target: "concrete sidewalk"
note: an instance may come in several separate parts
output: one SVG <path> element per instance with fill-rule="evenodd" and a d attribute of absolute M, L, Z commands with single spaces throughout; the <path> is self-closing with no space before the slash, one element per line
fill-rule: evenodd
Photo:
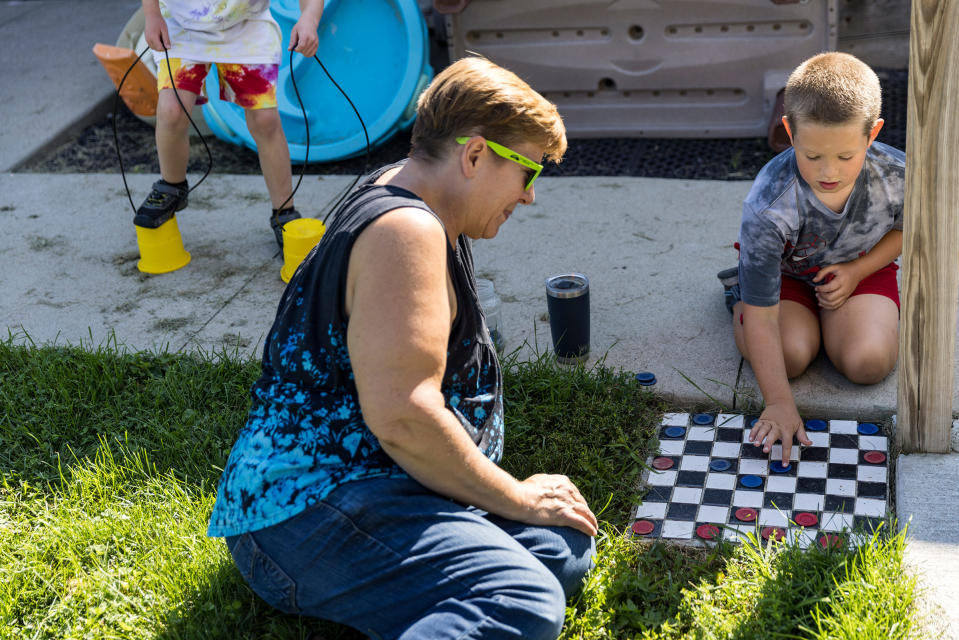
<path fill-rule="evenodd" d="M 125 23 L 140 5 L 139 0 L 99 0 L 79 2 L 68 0 L 7 0 L 0 2 L 0 84 L 4 88 L 0 102 L 3 123 L 0 127 L 0 170 L 7 170 L 22 162 L 38 150 L 65 140 L 64 131 L 76 126 L 89 124 L 103 116 L 112 103 L 113 84 L 92 53 L 92 46 L 98 42 L 114 45 Z"/>

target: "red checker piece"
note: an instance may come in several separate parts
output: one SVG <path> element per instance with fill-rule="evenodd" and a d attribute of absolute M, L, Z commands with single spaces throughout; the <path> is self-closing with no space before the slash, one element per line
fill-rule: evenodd
<path fill-rule="evenodd" d="M 646 520 L 639 520 L 632 525 L 631 529 L 635 534 L 640 535 L 647 535 L 652 532 L 654 528 L 654 524 L 650 521 Z"/>
<path fill-rule="evenodd" d="M 886 459 L 886 455 L 879 451 L 871 451 L 864 454 L 863 459 L 867 462 L 871 464 L 882 464 Z"/>
<path fill-rule="evenodd" d="M 818 517 L 814 514 L 805 512 L 796 514 L 794 519 L 797 524 L 803 527 L 812 527 L 818 525 Z"/>
<path fill-rule="evenodd" d="M 819 539 L 819 544 L 825 549 L 838 549 L 842 547 L 843 543 L 843 539 L 840 535 L 826 534 Z"/>
<path fill-rule="evenodd" d="M 720 530 L 717 526 L 708 524 L 697 526 L 696 532 L 699 537 L 706 540 L 712 540 L 719 534 Z"/>
<path fill-rule="evenodd" d="M 758 512 L 754 509 L 748 508 L 741 508 L 736 510 L 735 516 L 738 520 L 746 522 L 750 522 L 755 521 L 758 516 Z"/>
<path fill-rule="evenodd" d="M 658 457 L 653 460 L 652 465 L 655 469 L 660 470 L 666 470 L 672 468 L 674 465 L 674 460 L 668 457 Z"/>
<path fill-rule="evenodd" d="M 785 536 L 785 532 L 783 529 L 776 527 L 765 527 L 761 532 L 763 539 L 768 540 L 772 537 L 777 541 L 781 541 Z"/>

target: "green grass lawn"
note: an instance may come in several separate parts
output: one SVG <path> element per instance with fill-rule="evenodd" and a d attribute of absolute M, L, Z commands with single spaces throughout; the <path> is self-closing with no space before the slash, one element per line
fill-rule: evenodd
<path fill-rule="evenodd" d="M 109 345 L 96 349 L 18 346 L 7 340 L 0 349 L 0 638 L 225 638 L 361 638 L 348 628 L 273 612 L 242 583 L 221 540 L 204 538 L 219 473 L 247 410 L 249 386 L 258 374 L 258 363 L 222 355 L 129 354 Z M 530 363 L 507 359 L 506 390 L 507 437 L 505 467 L 519 477 L 542 471 L 565 473 L 575 481 L 601 519 L 597 564 L 582 593 L 570 602 L 563 638 L 916 638 L 915 582 L 903 572 L 903 535 L 879 535 L 856 551 L 801 550 L 783 545 L 724 545 L 705 552 L 634 541 L 623 536 L 644 462 L 656 445 L 655 431 L 666 404 L 634 382 L 632 375 L 603 368 L 562 368 L 542 357 Z"/>

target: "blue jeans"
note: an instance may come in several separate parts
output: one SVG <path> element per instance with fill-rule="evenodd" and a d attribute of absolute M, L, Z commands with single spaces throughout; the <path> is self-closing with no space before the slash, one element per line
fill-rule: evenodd
<path fill-rule="evenodd" d="M 280 524 L 227 539 L 227 544 L 242 575 L 260 597 L 282 611 L 335 621 L 355 628 L 374 638 L 493 638 L 556 639 L 564 622 L 566 599 L 578 590 L 586 573 L 593 566 L 594 539 L 568 527 L 538 527 L 500 518 L 449 500 L 408 479 L 375 479 L 343 484 L 316 506 Z"/>

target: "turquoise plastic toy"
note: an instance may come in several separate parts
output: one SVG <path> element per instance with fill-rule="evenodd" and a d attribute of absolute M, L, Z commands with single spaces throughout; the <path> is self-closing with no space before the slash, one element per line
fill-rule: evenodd
<path fill-rule="evenodd" d="M 382 144 L 399 131 L 408 128 L 414 120 L 416 99 L 432 78 L 433 71 L 429 63 L 427 29 L 416 0 L 327 0 L 318 32 L 320 41 L 317 56 L 356 106 L 366 126 L 371 146 Z M 309 162 L 328 162 L 358 155 L 366 151 L 366 137 L 354 110 L 315 61 L 294 52 L 292 69 L 309 121 Z M 307 161 L 306 128 L 290 75 L 290 58 L 286 48 L 290 32 L 300 13 L 298 0 L 271 0 L 271 12 L 281 27 L 284 45 L 279 72 L 277 92 L 278 107 L 293 163 L 301 164 Z M 223 140 L 256 150 L 256 144 L 246 127 L 242 107 L 220 100 L 217 74 L 211 73 L 207 78 L 208 103 L 204 107 L 204 116 L 212 132 Z"/>

